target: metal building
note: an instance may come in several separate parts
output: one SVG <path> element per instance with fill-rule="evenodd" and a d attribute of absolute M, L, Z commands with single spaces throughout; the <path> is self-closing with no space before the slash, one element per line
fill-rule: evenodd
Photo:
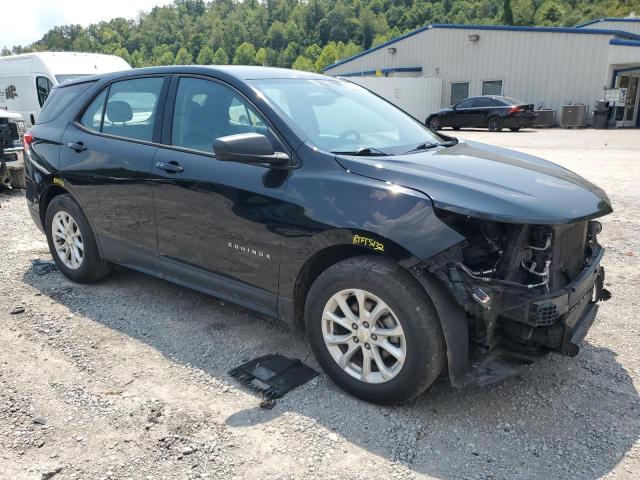
<path fill-rule="evenodd" d="M 359 77 L 375 76 L 392 77 L 428 77 L 441 79 L 440 106 L 451 105 L 468 96 L 488 94 L 508 95 L 535 104 L 537 108 L 549 108 L 559 111 L 565 104 L 586 104 L 591 111 L 595 101 L 606 98 L 616 104 L 614 115 L 617 126 L 640 126 L 640 118 L 638 114 L 640 71 L 640 18 L 626 18 L 604 18 L 573 27 L 531 27 L 437 24 L 425 26 L 327 67 L 324 73 L 334 76 Z"/>

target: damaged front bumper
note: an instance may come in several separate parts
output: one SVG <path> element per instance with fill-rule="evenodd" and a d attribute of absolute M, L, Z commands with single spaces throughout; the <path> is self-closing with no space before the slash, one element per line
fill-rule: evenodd
<path fill-rule="evenodd" d="M 595 239 L 602 226 L 597 222 L 585 222 L 558 226 L 498 225 L 492 230 L 485 228 L 480 236 L 466 235 L 467 241 L 434 257 L 419 267 L 416 276 L 434 302 L 440 316 L 448 352 L 449 375 L 454 386 L 463 386 L 470 383 L 483 385 L 496 382 L 515 373 L 524 365 L 532 363 L 550 352 L 573 356 L 579 352 L 580 345 L 594 321 L 600 301 L 609 299 L 611 295 L 604 287 L 605 271 L 600 264 L 605 251 Z M 459 228 L 469 234 L 476 225 L 468 225 Z"/>

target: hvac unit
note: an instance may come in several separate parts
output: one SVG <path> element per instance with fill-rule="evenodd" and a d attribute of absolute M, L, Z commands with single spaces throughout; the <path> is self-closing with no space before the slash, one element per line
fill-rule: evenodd
<path fill-rule="evenodd" d="M 536 118 L 534 122 L 534 127 L 538 127 L 549 128 L 555 126 L 556 120 L 556 114 L 555 110 L 542 108 L 534 111 L 536 114 Z"/>
<path fill-rule="evenodd" d="M 560 126 L 565 128 L 576 127 L 586 127 L 587 119 L 587 106 L 583 104 L 572 104 L 570 105 L 564 105 L 561 107 L 560 118 Z"/>

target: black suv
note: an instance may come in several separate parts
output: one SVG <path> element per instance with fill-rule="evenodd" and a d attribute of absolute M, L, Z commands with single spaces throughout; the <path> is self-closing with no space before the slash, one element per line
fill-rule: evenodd
<path fill-rule="evenodd" d="M 450 127 L 456 130 L 464 127 L 481 128 L 487 128 L 491 131 L 498 132 L 507 127 L 514 132 L 524 128 L 533 126 L 536 116 L 533 104 L 527 104 L 514 98 L 502 96 L 480 96 L 467 98 L 450 107 L 443 108 L 433 113 L 425 120 L 425 124 L 435 131 L 439 130 L 444 127 Z"/>
<path fill-rule="evenodd" d="M 304 329 L 319 363 L 336 383 L 354 395 L 375 402 L 400 402 L 418 395 L 445 370 L 454 386 L 495 381 L 551 351 L 575 355 L 595 316 L 598 302 L 609 294 L 603 288 L 602 249 L 595 240 L 601 225 L 592 219 L 612 212 L 608 198 L 599 188 L 557 165 L 520 153 L 435 134 L 391 104 L 351 82 L 309 73 L 258 67 L 193 67 L 139 69 L 70 81 L 53 89 L 36 125 L 25 136 L 28 205 L 35 223 L 45 231 L 54 260 L 65 275 L 78 283 L 99 280 L 109 273 L 112 264 L 122 265 L 240 304 Z"/>

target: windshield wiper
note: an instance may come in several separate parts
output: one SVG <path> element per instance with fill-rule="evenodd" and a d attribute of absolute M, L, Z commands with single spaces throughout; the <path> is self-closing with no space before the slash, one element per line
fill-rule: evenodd
<path fill-rule="evenodd" d="M 373 147 L 361 147 L 354 151 L 331 151 L 331 153 L 336 154 L 348 155 L 361 156 L 388 156 L 388 154 L 380 150 Z"/>
<path fill-rule="evenodd" d="M 408 151 L 403 153 L 404 154 L 412 153 L 417 151 L 426 150 L 442 146 L 445 147 L 450 147 L 455 145 L 459 142 L 455 140 L 444 141 L 446 142 L 437 143 L 425 142 Z"/>

